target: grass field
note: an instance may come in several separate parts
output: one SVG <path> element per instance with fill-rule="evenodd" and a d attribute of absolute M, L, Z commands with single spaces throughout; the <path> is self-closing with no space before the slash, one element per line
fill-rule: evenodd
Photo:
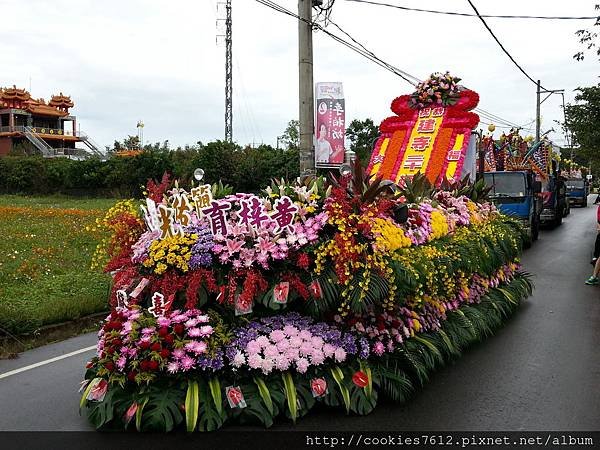
<path fill-rule="evenodd" d="M 89 270 L 90 262 L 99 237 L 86 230 L 86 226 L 90 225 L 116 202 L 110 199 L 79 199 L 55 197 L 0 196 L 0 327 L 11 333 L 20 335 L 34 331 L 42 326 L 71 320 L 107 309 L 107 293 L 109 286 L 109 276 Z"/>

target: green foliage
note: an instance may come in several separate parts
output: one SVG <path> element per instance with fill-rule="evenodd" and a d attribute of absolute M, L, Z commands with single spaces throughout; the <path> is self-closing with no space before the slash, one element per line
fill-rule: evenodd
<path fill-rule="evenodd" d="M 147 402 L 143 412 L 141 429 L 144 431 L 153 431 L 168 432 L 183 422 L 183 417 L 180 407 L 186 398 L 183 390 L 177 386 L 172 385 L 159 386 L 157 385 L 148 387 Z"/>
<path fill-rule="evenodd" d="M 297 150 L 299 145 L 299 134 L 300 136 L 299 127 L 299 121 L 294 119 L 289 121 L 285 130 L 280 138 L 280 142 L 289 150 Z"/>
<path fill-rule="evenodd" d="M 565 108 L 565 124 L 562 124 L 572 133 L 574 142 L 579 144 L 580 148 L 576 152 L 576 157 L 586 165 L 590 160 L 596 165 L 600 165 L 600 154 L 598 151 L 598 142 L 600 142 L 600 130 L 597 125 L 600 120 L 600 85 L 578 88 L 574 104 L 568 103 Z"/>
<path fill-rule="evenodd" d="M 369 160 L 376 141 L 379 136 L 379 128 L 374 123 L 372 119 L 368 118 L 362 121 L 357 119 L 352 120 L 346 129 L 346 136 L 350 143 L 350 149 L 356 153 L 358 159 L 363 165 L 367 164 Z"/>
<path fill-rule="evenodd" d="M 186 427 L 188 432 L 191 432 L 195 430 L 198 418 L 199 402 L 199 390 L 198 381 L 190 379 L 188 382 L 188 386 L 186 395 L 185 404 Z"/>
<path fill-rule="evenodd" d="M 204 182 L 212 184 L 221 181 L 230 192 L 257 192 L 269 184 L 272 178 L 296 178 L 299 173 L 299 154 L 296 148 L 278 150 L 264 144 L 256 148 L 248 147 L 242 148 L 236 144 L 217 141 L 183 149 L 171 150 L 166 146 L 149 146 L 139 155 L 127 157 L 112 156 L 105 161 L 95 158 L 80 161 L 63 158 L 46 159 L 36 156 L 13 156 L 0 159 L 0 193 L 45 194 L 64 194 L 127 197 L 137 197 L 141 195 L 141 189 L 149 179 L 160 180 L 164 172 L 169 172 L 181 181 L 181 187 L 190 185 L 195 168 L 202 168 L 205 172 Z"/>
<path fill-rule="evenodd" d="M 220 383 L 212 381 L 207 382 L 203 380 L 200 380 L 199 385 L 199 406 L 199 414 L 198 431 L 214 431 L 222 426 L 226 419 L 226 415 L 223 406 L 223 401 L 220 390 L 221 390 Z M 219 392 L 214 392 L 216 388 Z"/>
<path fill-rule="evenodd" d="M 585 50 L 594 50 L 596 56 L 600 59 L 600 46 L 598 46 L 597 41 L 598 34 L 590 29 L 579 29 L 575 33 L 584 49 L 574 54 L 573 58 L 578 61 L 581 61 L 585 59 Z M 596 26 L 600 25 L 600 16 L 593 25 Z M 595 4 L 595 10 L 598 11 L 600 10 L 600 4 Z"/>

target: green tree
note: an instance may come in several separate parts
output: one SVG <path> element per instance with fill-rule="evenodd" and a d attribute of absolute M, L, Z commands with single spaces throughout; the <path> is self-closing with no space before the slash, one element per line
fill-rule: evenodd
<path fill-rule="evenodd" d="M 565 108 L 566 126 L 571 132 L 573 137 L 573 143 L 579 145 L 577 152 L 578 157 L 594 161 L 600 163 L 600 129 L 597 124 L 600 123 L 600 85 L 597 86 L 578 88 L 574 104 L 568 103 Z"/>
<path fill-rule="evenodd" d="M 584 60 L 586 51 L 594 51 L 596 56 L 600 58 L 600 47 L 597 42 L 598 34 L 591 29 L 580 29 L 575 33 L 584 49 L 574 54 L 573 58 L 579 61 Z M 593 26 L 600 26 L 600 16 L 598 16 Z M 595 10 L 600 12 L 600 4 L 595 4 Z"/>
<path fill-rule="evenodd" d="M 364 120 L 353 119 L 346 130 L 346 136 L 350 143 L 350 149 L 355 152 L 363 165 L 367 164 L 369 160 L 376 140 L 379 136 L 379 128 L 374 123 L 372 119 L 368 118 Z"/>
<path fill-rule="evenodd" d="M 282 135 L 277 139 L 289 150 L 294 149 L 298 149 L 299 143 L 299 121 L 294 119 L 289 121 L 287 126 L 285 130 Z"/>

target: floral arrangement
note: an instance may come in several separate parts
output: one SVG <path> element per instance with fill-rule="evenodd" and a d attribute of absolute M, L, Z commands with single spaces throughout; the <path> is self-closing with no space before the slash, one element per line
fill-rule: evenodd
<path fill-rule="evenodd" d="M 97 375 L 107 378 L 109 382 L 122 384 L 127 381 L 142 384 L 150 383 L 162 374 L 175 374 L 198 370 L 220 370 L 224 364 L 222 351 L 214 351 L 214 328 L 210 324 L 209 317 L 194 309 L 184 311 L 174 310 L 157 317 L 144 311 L 138 306 L 127 308 L 117 307 L 109 315 L 100 331 L 96 356 L 89 365 L 97 367 Z"/>
<path fill-rule="evenodd" d="M 264 318 L 236 331 L 234 340 L 226 350 L 232 366 L 236 369 L 246 368 L 259 370 L 266 376 L 274 370 L 284 371 L 292 368 L 303 375 L 310 368 L 331 362 L 340 363 L 344 362 L 348 357 L 353 355 L 365 359 L 369 356 L 369 349 L 365 339 L 358 340 L 354 335 L 341 332 L 336 328 L 325 323 L 313 323 L 312 319 L 303 317 L 296 313 L 291 313 L 286 315 Z"/>
<path fill-rule="evenodd" d="M 462 79 L 452 76 L 448 71 L 443 74 L 438 72 L 431 74 L 429 78 L 421 82 L 416 86 L 416 90 L 411 96 L 411 107 L 419 109 L 431 105 L 446 106 L 455 104 L 459 97 L 459 93 L 461 88 L 458 84 Z"/>
<path fill-rule="evenodd" d="M 381 395 L 400 402 L 427 379 L 428 374 L 501 325 L 533 289 L 527 275 L 520 269 L 519 258 L 523 242 L 519 223 L 500 214 L 486 199 L 481 183 L 432 184 L 425 175 L 417 175 L 392 189 L 380 179 L 366 178 L 358 163 L 352 176 L 274 182 L 261 194 L 235 194 L 211 185 L 192 186 L 188 192 L 164 177 L 161 183 L 150 183 L 139 214 L 132 200 L 111 210 L 103 223 L 111 225 L 114 234 L 100 250 L 98 259 L 113 276 L 112 309 L 99 334 L 98 353 L 87 366 L 81 405 L 96 428 L 135 425 L 138 430 L 170 430 L 181 424 L 189 431 L 217 429 L 227 422 L 272 424 L 279 415 L 295 421 L 318 403 L 359 414 L 369 414 Z M 458 80 L 453 78 L 442 86 L 438 77 L 438 92 L 448 89 L 448 102 Z"/>

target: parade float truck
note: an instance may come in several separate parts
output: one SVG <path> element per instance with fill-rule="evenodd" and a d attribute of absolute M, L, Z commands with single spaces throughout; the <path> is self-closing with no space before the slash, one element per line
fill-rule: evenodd
<path fill-rule="evenodd" d="M 554 226 L 558 226 L 562 224 L 562 219 L 567 216 L 570 211 L 565 179 L 555 171 L 548 179 L 547 187 L 542 191 L 543 206 L 540 218 L 541 223 Z"/>
<path fill-rule="evenodd" d="M 534 174 L 530 171 L 493 171 L 484 173 L 484 178 L 487 185 L 491 187 L 490 198 L 502 212 L 508 215 L 519 219 L 525 230 L 529 239 L 530 243 L 538 239 L 540 220 L 543 205 L 540 195 L 542 188 L 542 182 L 535 180 Z"/>
<path fill-rule="evenodd" d="M 550 145 L 546 140 L 531 144 L 531 138 L 523 138 L 516 131 L 512 131 L 507 135 L 503 133 L 499 140 L 494 140 L 492 136 L 483 136 L 482 141 L 484 160 L 484 178 L 487 186 L 491 189 L 490 198 L 502 212 L 519 220 L 523 226 L 529 239 L 529 243 L 537 240 L 540 224 L 549 219 L 554 220 L 556 210 L 558 205 L 563 206 L 565 202 L 559 203 L 560 197 L 556 191 L 560 183 L 556 183 L 556 175 L 550 175 Z M 490 131 L 495 130 L 491 126 Z"/>
<path fill-rule="evenodd" d="M 96 355 L 87 363 L 79 407 L 94 427 L 104 430 L 135 428 L 140 431 L 215 431 L 228 423 L 273 425 L 275 420 L 295 422 L 318 405 L 361 415 L 371 413 L 380 397 L 403 403 L 426 382 L 432 372 L 457 358 L 465 348 L 489 336 L 510 317 L 533 289 L 528 274 L 518 266 L 523 242 L 520 224 L 500 212 L 487 200 L 484 183 L 475 181 L 475 149 L 472 133 L 480 118 L 470 111 L 477 106 L 478 94 L 459 85 L 457 77 L 438 73 L 417 86 L 415 93 L 396 98 L 392 103 L 393 116 L 385 119 L 366 174 L 359 164 L 338 179 L 307 178 L 293 182 L 275 181 L 260 194 L 236 193 L 219 184 L 200 184 L 204 174 L 200 168 L 193 173 L 198 185 L 182 186 L 165 176 L 161 183 L 148 182 L 144 201 L 122 200 L 98 220 L 98 228 L 108 232 L 99 245 L 93 263 L 114 276 L 110 297 L 111 312 L 100 329 Z"/>

